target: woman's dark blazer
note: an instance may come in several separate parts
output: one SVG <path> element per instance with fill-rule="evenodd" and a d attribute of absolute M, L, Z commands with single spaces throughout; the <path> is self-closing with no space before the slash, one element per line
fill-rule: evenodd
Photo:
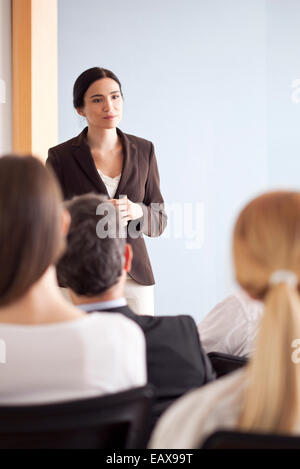
<path fill-rule="evenodd" d="M 140 204 L 143 210 L 143 217 L 137 220 L 130 221 L 127 228 L 127 241 L 131 244 L 133 251 L 133 259 L 130 275 L 134 280 L 143 285 L 154 285 L 154 278 L 143 235 L 154 237 L 161 235 L 167 223 L 167 216 L 164 209 L 164 202 L 160 190 L 159 174 L 153 145 L 150 141 L 134 136 L 126 134 L 117 129 L 123 145 L 123 167 L 120 181 L 114 199 L 125 194 L 132 202 Z M 105 186 L 97 170 L 86 140 L 87 126 L 77 137 L 49 149 L 46 165 L 53 169 L 59 181 L 65 201 L 75 196 L 93 192 L 109 196 Z M 130 235 L 134 231 L 135 239 Z"/>

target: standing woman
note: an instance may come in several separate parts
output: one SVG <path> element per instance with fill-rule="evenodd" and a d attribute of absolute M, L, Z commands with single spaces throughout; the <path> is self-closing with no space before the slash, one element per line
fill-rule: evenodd
<path fill-rule="evenodd" d="M 48 158 L 46 164 L 52 167 L 60 183 L 65 199 L 91 192 L 107 195 L 120 210 L 124 223 L 127 227 L 127 239 L 133 250 L 133 259 L 131 272 L 127 279 L 125 294 L 129 306 L 138 314 L 154 315 L 154 299 L 153 292 L 154 278 L 143 235 L 154 237 L 161 235 L 168 221 L 164 208 L 164 203 L 160 190 L 159 174 L 153 145 L 150 141 L 124 133 L 117 127 L 121 120 L 123 108 L 123 97 L 120 80 L 112 72 L 106 69 L 96 67 L 84 71 L 76 80 L 73 90 L 73 103 L 78 114 L 85 117 L 88 125 L 78 136 L 61 144 L 49 149 Z"/>

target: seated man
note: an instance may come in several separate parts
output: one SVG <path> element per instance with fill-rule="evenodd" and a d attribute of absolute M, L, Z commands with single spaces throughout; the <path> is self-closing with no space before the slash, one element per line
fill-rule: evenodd
<path fill-rule="evenodd" d="M 124 286 L 127 274 L 130 270 L 132 259 L 132 250 L 130 244 L 126 244 L 126 234 L 123 226 L 118 219 L 120 214 L 112 204 L 102 196 L 93 194 L 76 197 L 65 204 L 71 216 L 71 223 L 67 239 L 68 244 L 65 253 L 57 265 L 57 272 L 60 283 L 69 289 L 72 302 L 83 310 L 89 312 L 101 312 L 122 313 L 140 326 L 144 332 L 146 340 L 148 381 L 155 386 L 157 400 L 162 406 L 155 406 L 159 413 L 169 403 L 189 390 L 203 385 L 215 377 L 210 363 L 200 343 L 197 328 L 193 318 L 188 316 L 161 317 L 143 316 L 137 315 L 130 310 L 124 298 Z M 107 230 L 105 236 L 99 231 L 104 222 Z M 105 213 L 105 215 L 97 215 L 96 213 Z M 102 207 L 98 212 L 97 208 Z"/>

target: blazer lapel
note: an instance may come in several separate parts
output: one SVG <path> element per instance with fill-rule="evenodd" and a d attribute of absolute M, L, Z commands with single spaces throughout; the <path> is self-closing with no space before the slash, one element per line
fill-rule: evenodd
<path fill-rule="evenodd" d="M 86 141 L 87 127 L 75 139 L 72 145 L 72 150 L 74 157 L 84 172 L 98 191 L 103 194 L 105 194 L 110 198 L 105 185 L 100 176 L 97 170 L 88 145 Z M 130 179 L 130 173 L 134 170 L 133 166 L 136 162 L 137 148 L 135 144 L 130 142 L 126 134 L 124 134 L 121 130 L 117 128 L 117 132 L 121 139 L 123 147 L 123 166 L 120 180 L 114 198 L 118 198 L 120 194 L 126 195 L 127 193 L 126 187 Z"/>
<path fill-rule="evenodd" d="M 74 141 L 72 145 L 72 152 L 76 160 L 80 166 L 83 172 L 85 173 L 99 193 L 105 194 L 109 197 L 106 187 L 99 174 L 97 170 L 88 145 L 85 139 L 87 132 L 87 126 L 78 136 Z"/>
<path fill-rule="evenodd" d="M 120 137 L 122 141 L 123 149 L 123 165 L 121 177 L 116 191 L 115 198 L 117 198 L 121 195 L 127 195 L 126 187 L 128 187 L 128 182 L 130 185 L 130 175 L 133 169 L 134 162 L 136 161 L 137 149 L 136 145 L 130 142 L 126 134 L 124 134 L 121 130 L 117 128 L 117 132 Z"/>

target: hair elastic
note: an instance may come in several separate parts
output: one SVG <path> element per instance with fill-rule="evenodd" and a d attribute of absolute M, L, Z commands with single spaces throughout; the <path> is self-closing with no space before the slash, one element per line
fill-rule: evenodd
<path fill-rule="evenodd" d="M 269 284 L 272 285 L 278 284 L 280 283 L 284 283 L 292 287 L 297 287 L 298 283 L 298 279 L 297 275 L 293 272 L 289 270 L 277 270 L 272 273 L 269 280 Z"/>

